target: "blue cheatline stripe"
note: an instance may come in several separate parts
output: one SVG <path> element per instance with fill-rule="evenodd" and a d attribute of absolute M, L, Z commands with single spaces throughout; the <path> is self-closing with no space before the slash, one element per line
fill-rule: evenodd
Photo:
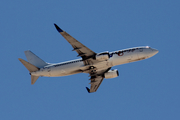
<path fill-rule="evenodd" d="M 64 31 L 60 28 L 54 23 L 55 26 L 58 32 L 62 32 Z"/>

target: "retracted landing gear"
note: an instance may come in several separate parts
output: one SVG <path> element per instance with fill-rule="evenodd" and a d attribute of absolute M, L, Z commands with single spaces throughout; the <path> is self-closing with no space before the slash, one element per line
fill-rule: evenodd
<path fill-rule="evenodd" d="M 89 71 L 90 71 L 90 75 L 93 74 L 95 74 L 97 69 L 96 67 L 92 66 L 90 66 Z"/>

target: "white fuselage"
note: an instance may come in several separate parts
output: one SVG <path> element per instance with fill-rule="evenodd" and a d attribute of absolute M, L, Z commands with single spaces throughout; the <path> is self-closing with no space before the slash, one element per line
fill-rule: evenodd
<path fill-rule="evenodd" d="M 127 49 L 111 52 L 110 53 L 110 57 L 108 60 L 96 62 L 97 63 L 91 63 L 87 65 L 85 65 L 83 60 L 82 59 L 78 59 L 70 61 L 60 63 L 56 64 L 50 64 L 40 69 L 39 71 L 34 72 L 30 73 L 35 76 L 46 76 L 50 77 L 65 76 L 80 73 L 88 73 L 87 70 L 90 66 L 94 66 L 97 70 L 101 70 L 105 68 L 109 68 L 114 66 L 124 64 L 141 60 L 146 59 L 153 56 L 158 53 L 158 50 L 154 49 L 151 48 L 147 46 L 148 47 L 139 47 Z"/>

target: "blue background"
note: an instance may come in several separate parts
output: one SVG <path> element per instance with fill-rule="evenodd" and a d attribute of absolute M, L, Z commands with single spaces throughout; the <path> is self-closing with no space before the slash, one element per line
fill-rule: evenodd
<path fill-rule="evenodd" d="M 180 65 L 179 61 L 180 27 L 180 0 L 153 0 L 149 1 L 145 0 L 93 0 L 89 1 L 79 0 L 67 0 L 63 1 L 59 0 L 50 0 L 46 1 L 40 0 L 0 0 L 0 39 L 1 43 L 0 56 L 1 67 L 0 71 L 1 75 L 0 86 L 0 120 L 37 120 L 41 119 L 45 120 L 54 119 L 83 119 L 90 120 L 94 119 L 103 120 L 115 119 L 130 120 L 180 120 L 180 84 L 179 69 Z M 77 53 L 71 51 L 72 47 L 56 30 L 53 24 L 54 22 L 64 30 L 95 52 L 112 51 L 139 46 L 144 46 L 148 45 L 159 50 L 159 53 L 150 59 L 123 65 L 112 67 L 119 70 L 120 76 L 116 78 L 104 80 L 96 93 L 88 94 L 85 87 L 89 85 L 88 74 L 80 74 L 64 77 L 57 77 L 53 78 L 47 77 L 40 77 L 35 84 L 31 86 L 30 77 L 27 70 L 18 60 L 19 57 L 25 59 L 24 50 L 31 50 L 41 58 L 46 61 L 52 63 L 61 62 L 74 59 L 77 59 Z"/>

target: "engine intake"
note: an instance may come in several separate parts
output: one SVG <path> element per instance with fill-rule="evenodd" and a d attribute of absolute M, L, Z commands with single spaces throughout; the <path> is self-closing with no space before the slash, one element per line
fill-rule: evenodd
<path fill-rule="evenodd" d="M 119 75 L 119 73 L 117 69 L 113 70 L 110 70 L 104 74 L 104 76 L 106 79 L 118 77 Z"/>

